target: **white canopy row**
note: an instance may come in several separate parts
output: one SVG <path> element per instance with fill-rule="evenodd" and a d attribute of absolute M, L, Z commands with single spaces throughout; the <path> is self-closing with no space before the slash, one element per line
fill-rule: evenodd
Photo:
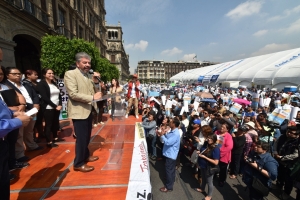
<path fill-rule="evenodd" d="M 287 85 L 296 86 L 300 85 L 300 48 L 290 50 L 259 56 L 243 59 L 227 62 L 200 68 L 183 71 L 171 77 L 170 81 L 197 82 L 201 82 L 205 84 L 212 83 L 221 83 L 231 81 L 239 81 L 243 85 L 262 85 L 275 87 L 282 88 Z"/>

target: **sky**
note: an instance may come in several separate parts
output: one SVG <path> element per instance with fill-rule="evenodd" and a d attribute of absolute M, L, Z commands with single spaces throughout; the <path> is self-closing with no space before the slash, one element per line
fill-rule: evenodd
<path fill-rule="evenodd" d="M 186 1 L 180 0 L 105 0 L 106 18 L 107 24 L 112 25 L 117 25 L 119 21 L 122 27 L 125 52 L 129 54 L 130 72 L 133 73 L 136 68 L 139 61 L 146 60 L 162 60 L 166 62 L 176 62 L 180 60 L 189 61 L 196 61 L 225 62 L 277 52 L 300 47 L 300 1 L 296 0 L 253 0 L 249 1 L 239 0 L 190 0 Z"/>

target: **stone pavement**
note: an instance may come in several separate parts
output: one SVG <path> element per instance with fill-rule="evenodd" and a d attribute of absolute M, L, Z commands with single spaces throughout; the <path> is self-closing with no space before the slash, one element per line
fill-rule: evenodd
<path fill-rule="evenodd" d="M 193 169 L 189 166 L 183 166 L 176 170 L 176 178 L 174 186 L 174 190 L 172 192 L 164 193 L 160 192 L 159 188 L 163 187 L 163 181 L 165 176 L 164 161 L 154 161 L 150 159 L 151 181 L 152 186 L 153 200 L 184 200 L 203 199 L 205 196 L 202 194 L 193 190 L 192 188 L 199 187 L 199 183 L 193 174 Z M 242 182 L 242 178 L 232 179 L 227 178 L 227 181 L 223 187 L 218 187 L 218 177 L 214 176 L 214 184 L 215 188 L 213 194 L 213 200 L 245 200 L 249 199 L 249 195 L 248 190 L 246 192 L 246 185 Z M 274 190 L 264 199 L 273 200 L 278 200 L 281 196 L 281 192 L 278 190 Z M 291 200 L 295 199 L 296 195 L 294 188 L 291 195 Z M 207 192 L 207 186 L 206 189 Z"/>

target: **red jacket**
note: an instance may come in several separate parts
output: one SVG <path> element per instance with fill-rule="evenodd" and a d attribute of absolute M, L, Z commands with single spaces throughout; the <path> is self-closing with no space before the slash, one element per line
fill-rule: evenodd
<path fill-rule="evenodd" d="M 131 81 L 129 81 L 128 86 L 128 91 L 127 96 L 129 100 L 130 96 L 132 90 L 133 82 Z M 139 80 L 138 82 L 137 80 L 135 86 L 136 97 L 139 98 L 139 89 L 137 88 L 140 84 Z"/>

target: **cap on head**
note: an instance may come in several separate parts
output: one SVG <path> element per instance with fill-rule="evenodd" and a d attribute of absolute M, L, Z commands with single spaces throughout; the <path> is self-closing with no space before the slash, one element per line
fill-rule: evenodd
<path fill-rule="evenodd" d="M 247 125 L 253 128 L 254 130 L 255 126 L 254 122 L 251 121 L 244 124 Z"/>
<path fill-rule="evenodd" d="M 195 124 L 201 125 L 199 124 L 201 124 L 201 120 L 200 119 L 196 119 L 192 122 Z"/>
<path fill-rule="evenodd" d="M 134 78 L 138 78 L 138 75 L 137 74 L 133 74 L 132 78 L 133 77 Z"/>

